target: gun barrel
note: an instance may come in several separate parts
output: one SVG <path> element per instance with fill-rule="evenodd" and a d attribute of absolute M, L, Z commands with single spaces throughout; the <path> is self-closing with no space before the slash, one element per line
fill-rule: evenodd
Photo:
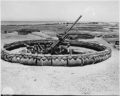
<path fill-rule="evenodd" d="M 54 52 L 54 49 L 60 45 L 65 39 L 67 36 L 67 34 L 73 27 L 78 21 L 82 16 L 81 14 L 78 18 L 71 26 L 66 32 L 65 30 L 65 33 L 60 40 L 59 40 L 51 45 L 50 48 L 51 52 Z"/>
<path fill-rule="evenodd" d="M 65 33 L 69 32 L 78 21 L 82 16 L 81 14 L 78 18 L 73 24 Z"/>

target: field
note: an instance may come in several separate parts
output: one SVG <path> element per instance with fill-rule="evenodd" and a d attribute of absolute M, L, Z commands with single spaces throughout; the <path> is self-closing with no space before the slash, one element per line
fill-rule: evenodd
<path fill-rule="evenodd" d="M 99 24 L 97 23 L 80 23 L 76 25 L 75 26 L 70 32 L 79 32 L 88 33 L 93 35 L 96 37 L 93 39 L 78 39 L 90 42 L 98 42 L 110 47 L 112 50 L 112 56 L 107 60 L 93 65 L 89 65 L 81 67 L 64 67 L 42 66 L 27 66 L 15 63 L 11 63 L 1 60 L 1 92 L 3 93 L 7 92 L 13 94 L 30 94 L 51 95 L 102 95 L 119 95 L 119 50 L 113 47 L 114 46 L 116 41 L 119 41 L 119 27 L 118 23 L 111 23 L 113 24 L 100 22 Z M 54 23 L 52 24 L 40 24 L 34 25 L 36 24 L 30 25 L 1 25 L 1 49 L 4 45 L 4 44 L 16 41 L 28 40 L 39 39 L 44 39 L 48 38 L 57 39 L 56 34 L 65 32 L 65 30 L 69 28 L 71 24 L 72 23 Z M 31 29 L 29 30 L 35 29 L 39 30 L 39 32 L 35 32 L 29 33 L 25 35 L 21 34 L 18 34 L 20 29 Z"/>

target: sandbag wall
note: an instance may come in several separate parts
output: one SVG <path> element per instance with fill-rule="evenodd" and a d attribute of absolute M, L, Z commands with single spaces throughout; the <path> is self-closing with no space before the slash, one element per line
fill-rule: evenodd
<path fill-rule="evenodd" d="M 56 41 L 54 40 L 49 41 L 47 40 L 26 40 L 28 41 L 23 41 L 15 42 L 8 44 L 5 45 L 3 50 L 1 50 L 1 59 L 2 59 L 9 62 L 14 63 L 20 63 L 25 65 L 38 66 L 82 66 L 91 64 L 95 64 L 99 62 L 101 62 L 109 58 L 110 56 L 111 58 L 111 50 L 110 48 L 99 44 L 87 42 L 81 41 L 70 41 L 70 44 L 74 46 L 78 46 L 85 47 L 97 50 L 98 51 L 94 53 L 84 54 L 75 54 L 69 55 L 71 54 L 63 55 L 57 55 L 41 54 L 33 54 L 27 53 L 23 54 L 19 53 L 14 54 L 9 50 L 11 50 L 18 47 L 22 46 L 23 48 L 24 44 L 24 43 L 29 44 L 42 43 L 40 44 L 45 43 L 51 43 Z M 66 40 L 65 42 L 62 44 L 66 44 Z"/>
<path fill-rule="evenodd" d="M 81 39 L 92 39 L 96 37 L 91 33 L 77 32 L 71 32 L 69 33 L 68 34 L 68 35 L 66 39 L 72 40 Z M 57 37 L 61 36 L 65 33 L 60 33 L 56 35 L 58 36 Z"/>

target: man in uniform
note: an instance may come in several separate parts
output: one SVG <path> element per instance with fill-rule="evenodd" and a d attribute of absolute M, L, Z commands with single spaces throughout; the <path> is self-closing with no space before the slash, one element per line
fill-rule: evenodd
<path fill-rule="evenodd" d="M 27 52 L 28 53 L 33 53 L 34 49 L 34 47 L 27 44 L 23 44 L 26 46 Z"/>
<path fill-rule="evenodd" d="M 69 47 L 70 47 L 70 44 L 68 42 L 67 46 L 62 46 L 62 45 L 58 47 L 57 51 L 56 49 L 57 55 L 58 53 L 61 54 L 70 54 L 71 52 L 69 51 L 71 51 Z"/>

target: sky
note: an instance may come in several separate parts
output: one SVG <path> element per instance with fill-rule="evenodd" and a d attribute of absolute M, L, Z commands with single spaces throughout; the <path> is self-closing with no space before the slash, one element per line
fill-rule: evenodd
<path fill-rule="evenodd" d="M 28 1 L 1 1 L 1 20 L 4 21 L 75 21 L 81 14 L 82 16 L 81 21 L 90 21 L 97 22 L 101 21 L 106 22 L 118 22 L 119 20 L 119 1 L 101 1 L 103 0 L 99 1 L 30 1 L 26 0 Z"/>

